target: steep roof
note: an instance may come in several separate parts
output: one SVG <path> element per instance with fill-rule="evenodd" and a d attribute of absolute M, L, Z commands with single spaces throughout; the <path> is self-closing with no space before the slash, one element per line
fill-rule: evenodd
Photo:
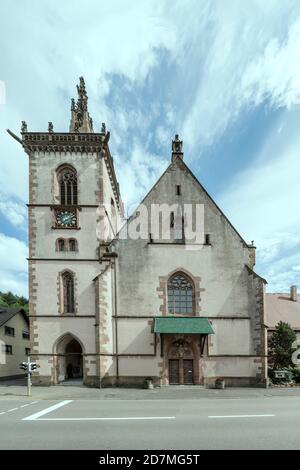
<path fill-rule="evenodd" d="M 29 324 L 29 320 L 28 317 L 23 309 L 18 307 L 8 308 L 10 307 L 0 307 L 0 327 L 3 325 L 17 314 L 20 313 L 28 324 Z"/>
<path fill-rule="evenodd" d="M 267 293 L 265 296 L 265 320 L 267 328 L 274 328 L 281 321 L 287 323 L 294 329 L 300 329 L 300 295 L 297 295 L 298 301 L 294 301 L 290 299 L 290 294 L 284 293 Z"/>

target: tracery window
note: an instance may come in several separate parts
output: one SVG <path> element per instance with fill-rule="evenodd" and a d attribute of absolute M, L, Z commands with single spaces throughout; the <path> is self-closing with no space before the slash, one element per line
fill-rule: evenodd
<path fill-rule="evenodd" d="M 77 186 L 77 173 L 75 169 L 69 166 L 65 166 L 59 170 L 58 175 L 58 179 L 60 191 L 60 205 L 77 205 L 78 201 Z"/>
<path fill-rule="evenodd" d="M 177 273 L 169 279 L 168 286 L 168 314 L 181 314 L 194 315 L 194 290 L 193 285 L 191 281 L 188 277 L 181 273 Z"/>

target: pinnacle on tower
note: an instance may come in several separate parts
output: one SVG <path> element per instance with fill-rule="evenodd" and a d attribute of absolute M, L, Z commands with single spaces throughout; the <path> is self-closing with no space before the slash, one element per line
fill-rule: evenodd
<path fill-rule="evenodd" d="M 88 97 L 86 91 L 84 79 L 83 77 L 80 77 L 77 87 L 78 98 L 76 104 L 74 99 L 71 100 L 71 116 L 70 127 L 69 131 L 77 133 L 93 133 L 93 123 L 92 119 L 89 115 L 88 110 Z"/>

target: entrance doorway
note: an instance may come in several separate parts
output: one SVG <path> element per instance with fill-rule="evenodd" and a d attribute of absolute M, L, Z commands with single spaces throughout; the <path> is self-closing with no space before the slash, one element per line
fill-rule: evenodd
<path fill-rule="evenodd" d="M 189 343 L 183 340 L 178 340 L 171 345 L 168 356 L 169 356 L 168 364 L 169 374 L 169 384 L 172 385 L 180 384 L 183 385 L 189 385 L 194 384 L 194 361 L 192 348 L 190 347 Z"/>
<path fill-rule="evenodd" d="M 56 348 L 56 372 L 55 383 L 59 383 L 67 381 L 71 383 L 81 383 L 81 379 L 83 378 L 83 352 L 82 347 L 78 340 L 74 338 L 71 334 L 67 334 L 58 341 Z"/>
<path fill-rule="evenodd" d="M 65 363 L 66 367 L 66 380 L 74 379 L 78 378 L 82 378 L 83 374 L 82 373 L 82 349 L 79 343 L 74 339 L 73 339 L 67 344 L 66 349 Z"/>

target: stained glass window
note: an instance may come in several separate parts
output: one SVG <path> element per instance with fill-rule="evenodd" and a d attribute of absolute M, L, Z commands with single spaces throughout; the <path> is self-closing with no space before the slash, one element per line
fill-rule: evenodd
<path fill-rule="evenodd" d="M 191 315 L 194 313 L 193 296 L 194 298 L 193 286 L 191 282 L 188 277 L 180 273 L 178 273 L 171 277 L 168 283 L 168 314 L 184 314 Z"/>

